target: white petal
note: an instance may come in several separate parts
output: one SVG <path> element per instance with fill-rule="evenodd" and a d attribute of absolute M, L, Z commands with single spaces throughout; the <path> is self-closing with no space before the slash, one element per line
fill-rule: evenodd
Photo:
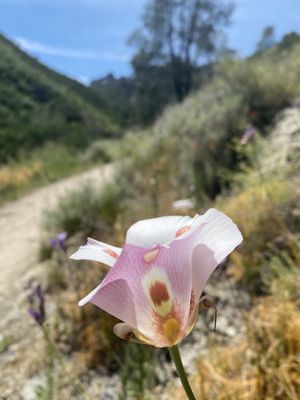
<path fill-rule="evenodd" d="M 128 229 L 126 239 L 126 243 L 147 248 L 151 248 L 156 245 L 159 244 L 163 245 L 169 243 L 176 238 L 176 234 L 182 229 L 186 227 L 190 227 L 193 220 L 187 216 L 165 216 L 167 217 L 162 217 L 151 219 L 142 220 L 134 224 Z"/>
<path fill-rule="evenodd" d="M 213 251 L 216 261 L 219 263 L 238 245 L 242 242 L 243 238 L 235 223 L 227 216 L 218 210 L 211 208 L 203 215 L 197 217 L 193 222 L 192 229 L 193 231 L 195 226 L 203 225 L 196 243 L 199 244 L 206 245 L 209 249 Z"/>
<path fill-rule="evenodd" d="M 199 297 L 207 281 L 214 270 L 243 240 L 241 233 L 231 219 L 221 212 L 215 209 L 210 209 L 203 215 L 194 220 L 192 231 L 196 227 L 202 226 L 196 239 L 195 245 L 192 258 L 193 284 L 196 297 Z"/>
<path fill-rule="evenodd" d="M 120 248 L 103 243 L 90 238 L 88 238 L 88 242 L 86 246 L 81 246 L 78 251 L 71 255 L 70 258 L 76 260 L 89 260 L 96 261 L 112 266 L 114 265 L 116 261 L 122 250 L 121 248 Z"/>

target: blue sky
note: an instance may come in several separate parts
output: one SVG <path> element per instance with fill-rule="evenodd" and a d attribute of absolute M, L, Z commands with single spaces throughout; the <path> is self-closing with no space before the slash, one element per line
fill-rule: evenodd
<path fill-rule="evenodd" d="M 140 17 L 146 0 L 0 0 L 0 32 L 19 43 L 21 47 L 44 63 L 57 70 L 86 83 L 93 79 L 111 72 L 118 76 L 130 74 L 130 61 L 133 50 L 126 45 L 126 39 L 129 35 L 139 24 Z M 300 32 L 300 0 L 236 0 L 232 26 L 227 29 L 228 45 L 236 50 L 242 55 L 246 55 L 253 51 L 263 29 L 267 25 L 275 25 L 277 38 L 290 31 Z"/>

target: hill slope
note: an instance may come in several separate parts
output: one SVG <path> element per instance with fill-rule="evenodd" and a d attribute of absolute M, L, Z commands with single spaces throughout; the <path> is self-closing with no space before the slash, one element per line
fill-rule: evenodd
<path fill-rule="evenodd" d="M 16 157 L 20 151 L 28 150 L 39 146 L 48 141 L 55 141 L 77 148 L 84 146 L 93 139 L 112 136 L 117 133 L 117 127 L 112 121 L 109 115 L 109 109 L 105 101 L 96 93 L 77 82 L 51 70 L 40 63 L 35 59 L 29 56 L 0 34 L 0 162 Z"/>

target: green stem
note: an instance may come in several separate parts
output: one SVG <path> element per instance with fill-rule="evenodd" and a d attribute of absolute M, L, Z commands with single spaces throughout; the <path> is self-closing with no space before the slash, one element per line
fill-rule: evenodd
<path fill-rule="evenodd" d="M 189 400 L 196 400 L 187 378 L 182 362 L 178 346 L 176 345 L 171 347 L 170 346 L 169 350 L 174 362 L 179 376 L 183 387 L 187 396 Z"/>

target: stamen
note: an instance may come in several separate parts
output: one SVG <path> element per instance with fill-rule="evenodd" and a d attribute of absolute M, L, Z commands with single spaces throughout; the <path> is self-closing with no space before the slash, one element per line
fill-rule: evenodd
<path fill-rule="evenodd" d="M 199 304 L 201 305 L 203 309 L 207 310 L 211 308 L 215 309 L 214 310 L 214 332 L 216 332 L 217 316 L 217 306 L 215 301 L 212 297 L 208 295 L 204 295 L 204 296 L 200 298 Z"/>

